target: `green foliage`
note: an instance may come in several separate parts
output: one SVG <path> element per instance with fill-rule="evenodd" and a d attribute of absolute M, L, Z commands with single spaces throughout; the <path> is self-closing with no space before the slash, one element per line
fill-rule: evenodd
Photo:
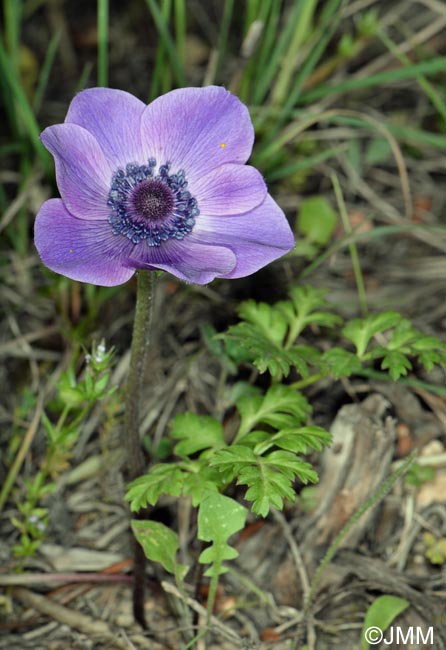
<path fill-rule="evenodd" d="M 409 607 L 410 603 L 406 600 L 396 596 L 390 595 L 382 595 L 374 600 L 367 611 L 364 622 L 361 639 L 361 650 L 367 650 L 371 647 L 365 636 L 366 631 L 371 628 L 378 628 L 384 633 L 396 618 Z"/>
<path fill-rule="evenodd" d="M 362 366 L 360 359 L 353 353 L 339 347 L 333 347 L 325 352 L 321 357 L 321 363 L 326 366 L 327 373 L 332 375 L 337 379 L 353 375 L 361 370 Z"/>
<path fill-rule="evenodd" d="M 176 557 L 179 547 L 178 535 L 173 531 L 162 523 L 155 521 L 142 521 L 134 520 L 132 523 L 132 529 L 137 540 L 141 545 L 147 558 L 152 561 L 160 563 L 164 569 L 175 576 L 179 584 L 183 583 L 184 576 L 187 574 L 189 567 L 182 565 L 176 561 Z"/>
<path fill-rule="evenodd" d="M 218 336 L 225 342 L 228 355 L 239 362 L 251 361 L 261 373 L 268 371 L 277 382 L 294 370 L 305 380 L 311 381 L 310 367 L 316 368 L 318 375 L 331 375 L 337 378 L 349 376 L 371 366 L 376 359 L 381 360 L 381 369 L 388 372 L 391 379 L 396 380 L 413 369 L 413 358 L 429 372 L 436 365 L 446 365 L 446 345 L 433 336 L 428 336 L 414 328 L 410 322 L 395 311 L 387 311 L 360 319 L 353 319 L 342 328 L 342 336 L 354 345 L 354 353 L 340 346 L 333 346 L 323 353 L 315 346 L 298 344 L 297 339 L 308 329 L 324 327 L 332 331 L 331 337 L 339 335 L 340 317 L 326 310 L 328 305 L 324 291 L 308 286 L 299 286 L 291 288 L 289 300 L 277 302 L 273 305 L 251 301 L 243 303 L 239 311 L 241 322 L 229 328 L 225 334 Z"/>
<path fill-rule="evenodd" d="M 228 544 L 228 539 L 244 527 L 248 510 L 234 500 L 218 493 L 212 492 L 205 495 L 200 505 L 198 513 L 198 539 L 208 542 L 212 542 L 212 545 L 204 550 L 199 557 L 199 562 L 205 564 L 212 564 L 205 572 L 206 576 L 215 577 L 226 572 L 227 568 L 222 565 L 223 561 L 233 559 L 238 556 L 238 552 Z"/>
<path fill-rule="evenodd" d="M 344 327 L 343 332 L 344 337 L 351 341 L 355 345 L 357 354 L 360 359 L 364 357 L 368 345 L 372 337 L 393 327 L 399 323 L 401 316 L 395 312 L 390 311 L 371 316 L 364 319 L 355 319 L 351 321 Z"/>
<path fill-rule="evenodd" d="M 293 287 L 290 292 L 290 300 L 279 302 L 272 306 L 264 303 L 257 303 L 251 300 L 241 304 L 239 311 L 242 322 L 229 328 L 223 337 L 226 344 L 235 342 L 241 351 L 249 353 L 249 358 L 261 373 L 268 370 L 275 379 L 288 376 L 290 369 L 294 367 L 302 377 L 307 377 L 309 372 L 308 365 L 318 357 L 318 350 L 295 344 L 297 339 L 304 329 L 310 326 L 318 326 L 331 327 L 340 322 L 339 317 L 329 312 L 319 310 L 327 306 L 324 291 L 309 286 Z M 227 345 L 227 353 L 234 356 L 234 349 Z M 246 360 L 246 357 L 238 357 L 237 361 Z"/>
<path fill-rule="evenodd" d="M 299 232 L 305 237 L 307 241 L 318 246 L 324 246 L 330 241 L 337 223 L 337 215 L 327 200 L 322 196 L 316 196 L 303 200 L 298 214 L 297 225 Z"/>
<path fill-rule="evenodd" d="M 294 479 L 298 478 L 304 483 L 317 481 L 317 475 L 310 464 L 298 458 L 296 454 L 285 451 L 276 451 L 263 455 L 257 454 L 251 449 L 243 445 L 236 445 L 219 451 L 210 460 L 212 466 L 217 467 L 223 472 L 227 480 L 237 479 L 237 483 L 249 486 L 244 498 L 253 502 L 252 511 L 256 514 L 266 517 L 271 507 L 283 509 L 283 500 L 287 499 L 292 502 L 295 500 L 295 493 L 292 486 Z"/>
<path fill-rule="evenodd" d="M 395 312 L 389 311 L 362 319 L 356 319 L 349 322 L 343 329 L 343 335 L 355 345 L 357 354 L 360 359 L 366 361 L 374 359 L 381 359 L 381 368 L 388 371 L 392 380 L 396 380 L 400 377 L 406 375 L 413 366 L 409 357 L 414 357 L 429 371 L 437 364 L 444 365 L 446 361 L 446 346 L 435 337 L 426 335 L 414 328 L 410 321 Z M 386 338 L 384 344 L 377 344 L 371 339 L 379 334 L 381 339 Z"/>
<path fill-rule="evenodd" d="M 239 314 L 244 320 L 231 328 L 225 337 L 227 352 L 235 361 L 253 361 L 261 373 L 268 371 L 274 377 L 287 376 L 292 366 L 299 364 L 302 374 L 307 375 L 308 371 L 305 363 L 294 350 L 289 350 L 284 347 L 284 341 L 287 331 L 287 323 L 284 314 L 278 309 L 263 303 L 256 303 L 252 301 L 247 301 L 240 306 Z"/>
<path fill-rule="evenodd" d="M 311 411 L 311 407 L 305 397 L 290 386 L 275 383 L 263 396 L 259 390 L 257 395 L 244 396 L 239 399 L 236 405 L 241 417 L 240 428 L 235 440 L 240 441 L 249 431 L 261 424 L 268 425 L 276 429 L 288 428 L 299 425 L 306 420 Z"/>
<path fill-rule="evenodd" d="M 91 352 L 85 355 L 86 365 L 81 377 L 77 378 L 75 368 L 75 358 L 60 378 L 56 398 L 51 407 L 51 417 L 44 411 L 41 417 L 41 425 L 46 437 L 46 451 L 40 465 L 40 470 L 32 477 L 24 480 L 24 488 L 17 496 L 17 506 L 20 516 L 11 518 L 12 523 L 20 531 L 20 541 L 12 547 L 15 557 L 24 559 L 34 555 L 45 538 L 48 521 L 48 512 L 44 505 L 45 498 L 56 488 L 55 479 L 69 467 L 73 447 L 79 435 L 80 425 L 91 408 L 100 401 L 112 395 L 116 389 L 108 387 L 113 359 L 113 350 L 106 351 L 105 341 L 101 341 L 98 345 L 93 344 Z M 4 502 L 10 489 L 14 483 L 13 464 L 3 487 L 0 502 Z"/>
<path fill-rule="evenodd" d="M 433 467 L 423 466 L 415 462 L 410 468 L 405 478 L 405 482 L 409 485 L 416 487 L 420 487 L 427 482 L 434 480 L 435 476 L 435 471 Z"/>
<path fill-rule="evenodd" d="M 75 369 L 72 365 L 62 375 L 59 381 L 58 388 L 58 398 L 60 402 L 72 408 L 79 408 L 86 404 L 92 404 L 110 395 L 116 390 L 115 387 L 108 388 L 114 353 L 114 349 L 106 350 L 105 342 L 103 339 L 99 344 L 93 343 L 92 352 L 85 355 L 86 365 L 86 371 L 84 375 L 81 379 L 76 379 Z"/>
<path fill-rule="evenodd" d="M 134 512 L 149 504 L 154 505 L 162 494 L 192 496 L 194 506 L 200 505 L 209 493 L 223 491 L 231 481 L 248 487 L 244 498 L 253 502 L 252 511 L 266 517 L 271 506 L 282 508 L 284 499 L 295 501 L 293 485 L 296 478 L 305 483 L 318 481 L 312 466 L 297 456 L 312 450 L 320 450 L 331 441 L 328 432 L 316 426 L 304 426 L 311 411 L 309 404 L 303 395 L 290 386 L 275 384 L 265 394 L 253 387 L 248 391 L 243 391 L 236 404 L 240 419 L 239 428 L 230 446 L 225 441 L 221 424 L 213 418 L 189 413 L 174 418 L 171 436 L 182 441 L 175 446 L 175 453 L 182 457 L 182 461 L 154 465 L 147 474 L 135 480 L 129 487 L 126 497 Z M 189 458 L 199 453 L 198 457 Z"/>
<path fill-rule="evenodd" d="M 148 505 L 155 505 L 161 494 L 169 494 L 173 496 L 178 496 L 181 494 L 186 472 L 181 467 L 179 462 L 153 465 L 148 473 L 134 480 L 130 485 L 125 498 L 130 502 L 132 511 L 136 512 Z"/>
<path fill-rule="evenodd" d="M 396 312 L 389 311 L 350 321 L 341 331 L 341 318 L 329 311 L 324 291 L 308 286 L 298 286 L 291 289 L 288 300 L 269 305 L 251 300 L 242 304 L 240 311 L 241 322 L 215 338 L 217 342 L 223 341 L 228 355 L 239 362 L 250 360 L 262 373 L 268 370 L 275 381 L 266 392 L 243 382 L 235 384 L 232 389 L 232 401 L 240 417 L 239 426 L 231 442 L 226 440 L 222 424 L 215 418 L 188 413 L 177 416 L 173 421 L 170 438 L 174 441 L 173 450 L 179 461 L 154 465 L 145 476 L 138 478 L 129 488 L 127 496 L 133 510 L 156 503 L 162 494 L 192 496 L 193 505 L 199 507 L 209 493 L 222 493 L 231 482 L 247 487 L 245 496 L 255 514 L 267 516 L 271 507 L 283 508 L 284 500 L 295 501 L 294 482 L 313 483 L 318 480 L 314 468 L 300 456 L 313 450 L 318 451 L 331 442 L 328 432 L 307 422 L 312 410 L 308 401 L 295 385 L 286 385 L 278 382 L 292 370 L 303 377 L 303 385 L 312 383 L 330 375 L 337 378 L 360 374 L 379 360 L 391 379 L 396 379 L 412 368 L 412 357 L 429 369 L 445 360 L 445 346 L 434 337 L 424 335 Z M 324 326 L 330 339 L 338 339 L 340 343 L 324 351 L 298 341 L 303 333 L 317 331 Z M 355 352 L 341 347 L 342 336 L 355 348 Z M 217 357 L 227 367 L 222 349 L 218 344 Z"/>
<path fill-rule="evenodd" d="M 174 448 L 175 453 L 181 457 L 187 457 L 205 449 L 214 448 L 225 445 L 222 425 L 214 418 L 207 416 L 200 416 L 189 412 L 183 414 L 177 415 L 172 422 L 171 436 L 175 439 L 181 440 Z"/>
<path fill-rule="evenodd" d="M 428 560 L 433 564 L 438 565 L 446 565 L 446 537 L 438 538 L 431 533 L 427 531 L 423 535 L 423 540 L 426 547 L 425 555 Z"/>

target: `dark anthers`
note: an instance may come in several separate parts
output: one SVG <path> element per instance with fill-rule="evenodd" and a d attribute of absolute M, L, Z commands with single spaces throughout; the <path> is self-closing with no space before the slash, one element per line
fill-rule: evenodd
<path fill-rule="evenodd" d="M 119 168 L 113 177 L 107 203 L 112 211 L 108 219 L 114 235 L 123 235 L 135 244 L 145 241 L 148 246 L 159 246 L 169 239 L 181 240 L 192 231 L 199 212 L 197 200 L 186 189 L 188 183 L 183 169 L 174 174 L 169 174 L 171 165 L 168 161 L 159 167 L 157 176 L 155 175 L 156 159 L 150 159 L 147 165 L 127 164 L 125 170 Z"/>

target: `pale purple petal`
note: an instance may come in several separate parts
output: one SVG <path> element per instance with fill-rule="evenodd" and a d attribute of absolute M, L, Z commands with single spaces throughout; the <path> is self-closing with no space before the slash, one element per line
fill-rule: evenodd
<path fill-rule="evenodd" d="M 108 222 L 88 221 L 76 218 L 69 213 L 60 199 L 52 199 L 45 202 L 40 209 L 35 222 L 35 244 L 42 260 L 47 267 L 72 279 L 103 286 L 115 286 L 125 282 L 134 274 L 135 269 L 123 265 L 120 258 L 120 248 L 115 236 L 111 234 Z"/>
<path fill-rule="evenodd" d="M 107 200 L 112 175 L 112 171 L 96 140 L 88 131 L 81 127 L 73 124 L 59 124 L 46 128 L 41 135 L 42 142 L 55 158 L 57 184 L 66 208 L 74 215 L 82 219 L 106 219 L 110 211 L 107 205 Z"/>
<path fill-rule="evenodd" d="M 142 141 L 145 148 L 145 157 L 153 157 L 160 163 L 171 162 L 174 170 L 184 169 L 188 180 L 192 182 L 224 163 L 245 163 L 251 154 L 254 138 L 254 132 L 248 110 L 239 99 L 221 87 L 209 86 L 204 88 L 187 88 L 174 90 L 158 98 L 148 105 L 143 114 L 141 128 Z"/>
<path fill-rule="evenodd" d="M 146 105 L 134 96 L 124 91 L 105 88 L 92 88 L 80 92 L 71 103 L 65 121 L 67 123 L 74 123 L 88 130 L 96 139 L 113 170 L 130 162 L 144 162 L 141 144 L 141 118 Z"/>
<path fill-rule="evenodd" d="M 283 213 L 269 195 L 261 175 L 256 169 L 244 165 L 251 152 L 254 134 L 247 108 L 234 96 L 223 88 L 214 86 L 205 88 L 189 88 L 172 91 L 145 107 L 138 99 L 121 91 L 97 88 L 82 92 L 72 101 L 65 123 L 48 128 L 42 135 L 42 141 L 55 157 L 57 182 L 63 200 L 50 200 L 43 205 L 36 219 L 35 242 L 43 261 L 51 269 L 77 280 L 113 287 L 127 281 L 137 269 L 161 269 L 189 282 L 205 284 L 217 277 L 234 278 L 248 275 L 293 249 L 294 237 Z M 163 216 L 164 222 L 153 222 L 154 216 L 149 209 L 158 183 L 164 183 L 174 191 L 172 212 Z M 136 201 L 133 188 L 146 181 L 147 205 Z M 151 181 L 153 167 L 160 175 Z M 123 171 L 113 177 L 120 167 Z"/>
<path fill-rule="evenodd" d="M 266 196 L 267 190 L 264 180 L 258 170 L 250 166 L 231 164 L 226 164 L 215 169 L 194 183 L 190 183 L 190 190 L 197 199 L 201 214 L 212 216 L 229 214 L 233 215 L 250 211 L 262 203 Z"/>
<path fill-rule="evenodd" d="M 230 272 L 218 276 L 226 278 L 237 278 L 250 275 L 293 249 L 295 244 L 294 236 L 283 212 L 273 199 L 268 194 L 264 203 L 249 213 L 235 216 L 209 217 L 198 220 L 192 235 L 194 240 L 198 240 L 207 244 L 216 244 L 229 247 L 234 253 L 237 259 L 237 264 Z"/>
<path fill-rule="evenodd" d="M 166 242 L 161 247 L 152 247 L 137 245 L 131 250 L 126 263 L 134 268 L 159 269 L 169 272 L 181 279 L 191 283 L 203 285 L 209 283 L 217 277 L 223 277 L 236 267 L 236 257 L 230 248 L 221 246 L 217 243 L 213 245 L 207 245 L 199 241 L 193 241 L 189 236 L 185 240 L 176 242 L 171 240 Z"/>

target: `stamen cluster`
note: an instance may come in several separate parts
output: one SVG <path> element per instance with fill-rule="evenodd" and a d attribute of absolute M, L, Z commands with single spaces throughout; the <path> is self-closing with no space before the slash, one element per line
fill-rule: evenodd
<path fill-rule="evenodd" d="M 159 246 L 168 239 L 181 240 L 192 231 L 199 212 L 197 200 L 186 190 L 188 183 L 183 169 L 174 174 L 170 173 L 171 163 L 167 162 L 159 166 L 158 173 L 155 175 L 156 159 L 150 158 L 147 165 L 127 164 L 125 170 L 119 168 L 113 176 L 107 203 L 112 211 L 108 218 L 113 234 L 125 236 L 135 244 L 145 241 L 148 246 Z"/>

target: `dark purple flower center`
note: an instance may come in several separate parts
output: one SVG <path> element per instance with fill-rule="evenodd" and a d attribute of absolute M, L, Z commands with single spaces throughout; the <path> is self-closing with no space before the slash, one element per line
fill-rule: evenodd
<path fill-rule="evenodd" d="M 145 180 L 137 185 L 134 189 L 131 198 L 132 203 L 136 213 L 144 218 L 149 222 L 154 222 L 162 220 L 169 216 L 174 206 L 174 197 L 172 192 L 166 184 L 158 180 Z"/>
<path fill-rule="evenodd" d="M 155 159 L 150 159 L 147 165 L 127 164 L 125 171 L 119 168 L 113 176 L 107 203 L 111 210 L 108 220 L 112 228 L 113 234 L 125 236 L 135 244 L 145 241 L 148 246 L 158 246 L 169 239 L 181 240 L 192 231 L 196 217 L 199 213 L 197 200 L 186 189 L 188 184 L 183 169 L 174 174 L 169 173 L 171 166 L 168 162 L 158 167 L 158 174 L 155 174 L 156 163 Z"/>

